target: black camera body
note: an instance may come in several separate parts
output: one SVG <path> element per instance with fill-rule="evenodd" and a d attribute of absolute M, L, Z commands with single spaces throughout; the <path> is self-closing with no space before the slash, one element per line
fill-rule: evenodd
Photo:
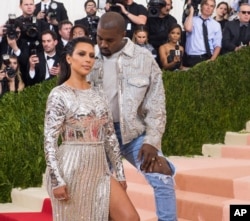
<path fill-rule="evenodd" d="M 7 22 L 4 26 L 5 31 L 4 32 L 5 35 L 9 38 L 13 40 L 13 39 L 17 39 L 18 38 L 18 34 L 16 30 L 16 15 L 14 14 L 9 14 L 9 18 Z"/>
<path fill-rule="evenodd" d="M 186 18 L 190 13 L 190 7 L 192 6 L 194 9 L 194 16 L 198 16 L 199 12 L 199 8 L 198 8 L 201 2 L 201 0 L 192 0 L 190 4 L 186 4 L 187 2 L 187 0 L 186 0 L 184 4 L 185 7 L 183 12 L 182 19 L 182 23 L 184 23 L 186 19 Z"/>
<path fill-rule="evenodd" d="M 35 16 L 30 16 L 32 17 L 23 17 L 22 20 L 22 30 L 26 35 L 28 38 L 29 39 L 33 39 L 37 38 L 39 33 L 38 34 L 37 21 Z"/>
<path fill-rule="evenodd" d="M 189 15 L 190 11 L 189 11 L 191 6 L 193 6 L 194 10 L 194 16 L 197 16 L 199 12 L 198 6 L 200 5 L 201 1 L 202 0 L 192 0 L 191 3 L 192 4 L 187 4 L 186 9 L 184 11 L 187 17 Z"/>
<path fill-rule="evenodd" d="M 148 17 L 159 17 L 161 8 L 166 7 L 166 3 L 165 0 L 150 0 L 148 4 Z"/>
<path fill-rule="evenodd" d="M 109 10 L 114 12 L 121 13 L 121 8 L 115 4 L 117 3 L 121 4 L 125 6 L 126 4 L 126 0 L 109 0 L 106 2 L 110 4 L 110 8 Z"/>
<path fill-rule="evenodd" d="M 58 6 L 57 3 L 52 1 L 50 5 L 49 4 L 49 8 L 44 11 L 46 17 L 47 17 L 52 20 L 55 19 L 56 19 L 57 15 L 57 10 Z"/>
<path fill-rule="evenodd" d="M 6 73 L 9 78 L 14 78 L 16 76 L 16 72 L 10 65 L 9 55 L 8 54 L 4 54 L 2 55 L 4 66 L 5 64 L 5 67 L 3 71 L 4 72 Z"/>

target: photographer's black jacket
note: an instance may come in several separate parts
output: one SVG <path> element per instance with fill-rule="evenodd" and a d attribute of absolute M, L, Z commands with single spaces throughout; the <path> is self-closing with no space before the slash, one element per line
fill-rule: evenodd
<path fill-rule="evenodd" d="M 142 15 L 146 16 L 146 18 L 148 13 L 147 10 L 143 5 L 135 3 L 134 1 L 131 5 L 125 5 L 126 10 L 130 13 L 137 16 Z M 126 15 L 122 14 L 126 21 L 127 27 L 126 33 L 126 37 L 130 37 L 128 38 L 132 39 L 134 31 L 136 24 L 130 21 L 128 17 Z M 128 29 L 129 23 L 131 23 L 131 28 L 129 31 Z"/>
<path fill-rule="evenodd" d="M 148 17 L 146 26 L 147 25 L 149 32 L 149 42 L 158 52 L 158 48 L 163 44 L 167 42 L 168 38 L 168 33 L 169 29 L 173 24 L 177 23 L 177 21 L 172 15 L 168 15 L 162 18 L 158 17 Z"/>
<path fill-rule="evenodd" d="M 56 20 L 59 22 L 63 20 L 68 20 L 67 10 L 65 9 L 64 4 L 56 1 L 52 1 L 50 2 L 55 2 L 57 4 L 56 15 Z M 35 16 L 37 16 L 37 15 L 41 10 L 41 5 L 42 5 L 40 1 L 39 3 L 38 3 L 34 6 L 36 6 L 34 13 Z"/>
<path fill-rule="evenodd" d="M 18 61 L 20 68 L 20 72 L 22 73 L 26 73 L 27 69 L 27 61 L 29 58 L 29 50 L 27 42 L 25 39 L 21 39 L 21 38 L 17 40 L 17 45 L 21 52 L 19 56 L 17 56 Z M 1 43 L 0 44 L 0 54 L 2 55 L 5 54 L 14 55 L 13 51 L 8 44 L 6 35 L 4 36 Z M 2 66 L 3 60 L 1 55 L 0 57 L 0 66 Z M 26 80 L 24 76 L 22 74 L 22 79 L 25 84 L 26 84 Z"/>

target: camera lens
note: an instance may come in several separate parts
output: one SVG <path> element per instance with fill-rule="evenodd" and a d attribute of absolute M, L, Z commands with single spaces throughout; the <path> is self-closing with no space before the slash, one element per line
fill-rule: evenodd
<path fill-rule="evenodd" d="M 14 69 L 9 66 L 7 66 L 5 70 L 9 78 L 14 78 L 16 75 L 16 73 Z"/>

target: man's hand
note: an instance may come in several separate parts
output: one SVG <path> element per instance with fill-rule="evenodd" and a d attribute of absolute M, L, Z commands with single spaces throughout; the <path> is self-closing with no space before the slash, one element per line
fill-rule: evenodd
<path fill-rule="evenodd" d="M 17 51 L 19 49 L 17 45 L 17 40 L 16 39 L 12 39 L 8 37 L 7 36 L 7 41 L 9 46 L 14 50 L 12 51 Z"/>
<path fill-rule="evenodd" d="M 37 19 L 39 20 L 40 19 L 44 19 L 45 17 L 45 12 L 44 11 L 40 11 L 37 15 Z"/>
<path fill-rule="evenodd" d="M 60 68 L 59 64 L 56 66 L 54 66 L 49 70 L 51 75 L 58 75 L 60 72 Z"/>
<path fill-rule="evenodd" d="M 116 6 L 119 6 L 121 9 L 122 14 L 126 14 L 128 12 L 123 4 L 117 3 L 116 2 Z"/>
<path fill-rule="evenodd" d="M 47 19 L 47 21 L 49 24 L 57 26 L 58 24 L 58 20 L 57 22 L 56 18 L 52 18 L 48 16 L 46 17 Z"/>
<path fill-rule="evenodd" d="M 154 167 L 155 163 L 158 163 L 157 159 L 158 155 L 157 153 L 158 151 L 155 147 L 149 144 L 143 144 L 139 152 L 138 156 L 138 160 L 142 162 L 140 167 L 142 171 L 152 171 L 152 170 Z"/>
<path fill-rule="evenodd" d="M 5 76 L 6 78 L 6 72 L 4 70 L 0 70 L 0 80 L 2 80 Z"/>
<path fill-rule="evenodd" d="M 38 62 L 39 64 L 39 59 L 37 55 L 31 55 L 29 59 L 30 66 L 30 70 L 34 70 L 35 68 L 35 66 Z"/>

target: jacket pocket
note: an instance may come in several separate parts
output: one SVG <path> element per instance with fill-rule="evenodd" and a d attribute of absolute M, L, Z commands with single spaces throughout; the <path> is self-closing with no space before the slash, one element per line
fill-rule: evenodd
<path fill-rule="evenodd" d="M 138 77 L 132 77 L 128 79 L 128 84 L 130 84 L 132 86 L 139 87 L 137 88 L 148 86 L 149 84 L 149 79 L 144 77 L 140 77 L 136 76 Z"/>

